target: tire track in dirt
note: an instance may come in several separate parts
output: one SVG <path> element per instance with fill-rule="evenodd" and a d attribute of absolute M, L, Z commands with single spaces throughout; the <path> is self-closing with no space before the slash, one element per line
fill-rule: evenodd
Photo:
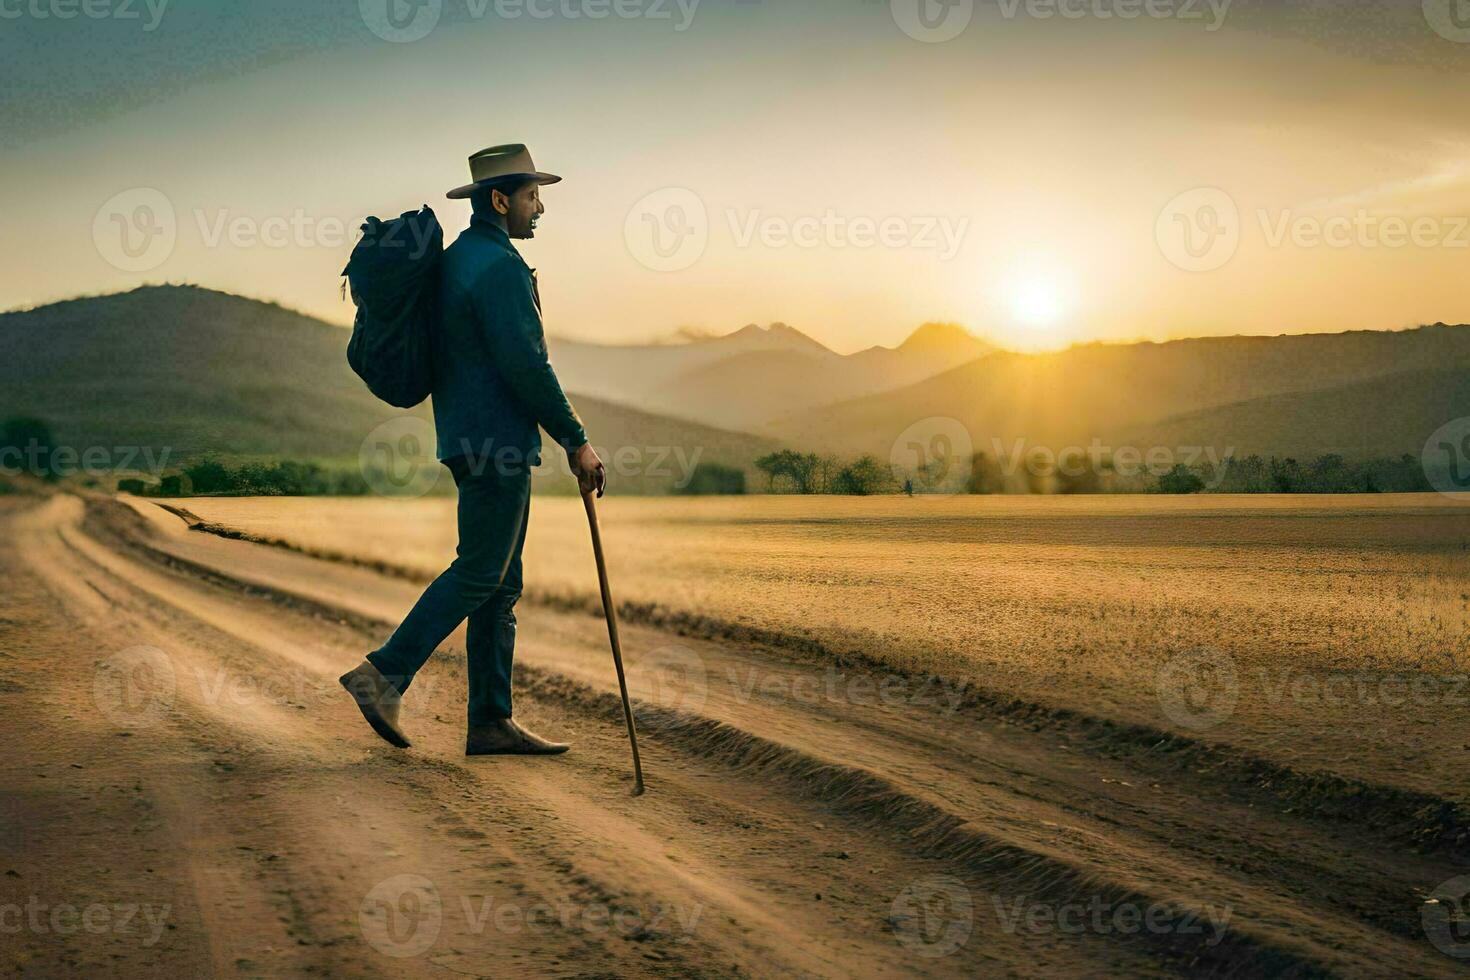
<path fill-rule="evenodd" d="M 344 765 L 311 729 L 316 726 L 293 705 L 268 697 L 225 693 L 233 681 L 261 668 L 261 650 L 213 628 L 221 613 L 207 598 L 173 590 L 167 595 L 204 618 L 180 617 L 158 603 L 159 580 L 145 569 L 132 568 L 124 579 L 114 559 L 89 548 L 63 525 L 49 548 L 35 541 L 30 552 L 67 609 L 95 633 L 123 634 L 135 641 L 166 644 L 176 679 L 163 731 L 138 735 L 170 735 L 195 749 L 196 769 L 163 781 L 170 819 L 190 868 L 216 975 L 244 973 L 365 975 L 362 949 L 337 953 L 334 948 L 363 944 L 351 915 L 322 915 L 327 909 L 354 914 L 383 879 L 382 854 L 392 855 L 422 878 L 450 884 L 466 840 L 454 831 L 467 825 L 463 814 L 433 825 L 413 819 L 440 790 L 384 749 L 365 756 L 360 739 L 337 737 L 349 761 Z M 511 898 L 552 907 L 562 897 L 545 891 L 544 869 L 521 867 Z M 520 951 L 520 958 L 545 962 L 576 948 L 576 937 L 557 936 L 554 929 Z M 355 819 L 368 828 L 365 840 L 342 834 L 322 805 L 325 796 L 335 804 L 352 801 Z M 351 884 L 344 888 L 330 880 L 313 855 L 333 853 Z M 632 966 L 616 949 L 581 950 L 587 960 Z M 279 643 L 279 630 L 260 617 L 243 624 Z M 454 860 L 434 849 L 435 830 Z M 361 790 L 365 782 L 375 787 L 365 807 Z M 402 947 L 389 933 L 382 943 L 392 951 Z M 425 962 L 403 964 L 411 976 Z M 378 763 L 396 772 L 379 779 Z M 330 678 L 322 676 L 318 689 L 327 691 Z M 530 819 L 524 809 L 512 818 Z"/>
<path fill-rule="evenodd" d="M 91 664 L 121 636 L 165 649 L 179 681 L 162 724 L 127 741 L 149 751 L 138 765 L 169 784 L 165 818 L 190 866 L 202 922 L 192 941 L 207 948 L 217 974 L 443 975 L 447 973 L 740 975 L 782 973 L 817 975 L 1160 973 L 1181 966 L 1146 939 L 1084 933 L 1035 939 L 975 915 L 971 940 L 944 958 L 926 957 L 922 936 L 906 944 L 893 934 L 894 899 L 909 885 L 950 869 L 834 813 L 823 801 L 771 792 L 772 783 L 741 778 L 676 746 L 650 745 L 659 776 L 658 794 L 635 801 L 626 797 L 626 746 L 618 729 L 570 699 L 523 697 L 532 724 L 577 731 L 578 748 L 566 765 L 519 759 L 472 765 L 457 758 L 462 659 L 438 657 L 414 700 L 416 751 L 406 755 L 375 745 L 346 701 L 326 698 L 336 672 L 363 649 L 361 631 L 137 559 L 82 531 L 80 504 L 59 497 L 33 513 L 7 560 L 13 573 L 42 577 L 79 629 L 65 651 L 73 663 L 72 699 L 84 711 Z M 406 873 L 429 882 L 384 897 L 438 903 L 436 941 L 421 955 L 395 959 L 368 942 L 357 914 L 375 888 Z M 589 910 L 635 911 L 629 930 L 590 925 L 578 917 Z M 300 678 L 281 690 L 251 685 L 283 670 Z M 424 935 L 412 928 L 376 937 L 393 952 L 406 948 L 393 937 Z M 526 923 L 525 913 L 541 908 L 573 915 Z M 514 929 L 494 917 L 507 908 L 523 916 Z M 389 901 L 384 920 L 412 921 Z M 189 761 L 172 780 L 168 772 L 180 757 Z"/>

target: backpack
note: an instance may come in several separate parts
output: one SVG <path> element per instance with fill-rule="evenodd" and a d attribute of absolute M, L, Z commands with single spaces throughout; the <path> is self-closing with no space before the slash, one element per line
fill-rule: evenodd
<path fill-rule="evenodd" d="M 363 238 L 355 247 L 343 273 L 358 309 L 346 353 L 349 364 L 376 397 L 403 410 L 417 406 L 432 394 L 431 344 L 436 315 L 440 260 L 443 254 L 443 229 L 427 204 L 421 211 L 411 211 L 387 222 L 370 216 L 362 226 Z"/>

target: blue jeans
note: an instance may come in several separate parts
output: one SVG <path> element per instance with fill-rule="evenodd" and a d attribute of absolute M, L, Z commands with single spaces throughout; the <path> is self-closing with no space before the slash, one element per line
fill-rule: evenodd
<path fill-rule="evenodd" d="M 529 517 L 530 499 L 530 471 L 503 472 L 490 462 L 461 458 L 445 461 L 459 486 L 457 515 L 459 542 L 455 561 L 430 585 L 386 643 L 366 658 L 403 694 L 431 654 L 458 625 L 467 619 L 468 724 L 475 726 L 512 716 L 512 672 L 516 627 L 514 607 L 522 591 L 522 554 Z"/>

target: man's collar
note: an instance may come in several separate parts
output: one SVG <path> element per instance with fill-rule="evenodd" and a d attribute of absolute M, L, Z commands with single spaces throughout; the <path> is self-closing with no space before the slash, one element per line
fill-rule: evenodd
<path fill-rule="evenodd" d="M 472 214 L 470 229 L 485 235 L 503 248 L 519 256 L 518 250 L 514 246 L 506 230 L 488 217 L 478 214 Z"/>

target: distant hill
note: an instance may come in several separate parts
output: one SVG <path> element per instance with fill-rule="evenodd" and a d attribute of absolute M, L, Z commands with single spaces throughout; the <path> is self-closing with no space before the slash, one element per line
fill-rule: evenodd
<path fill-rule="evenodd" d="M 59 303 L 29 311 L 0 315 L 0 418 L 23 414 L 45 418 L 66 445 L 170 447 L 174 460 L 212 452 L 230 455 L 355 460 L 364 437 L 381 423 L 402 413 L 376 400 L 345 363 L 346 330 L 271 304 L 193 286 L 167 286 Z M 574 393 L 571 397 L 599 448 L 641 447 L 651 456 L 665 449 L 702 450 L 699 459 L 750 468 L 751 461 L 774 446 L 771 440 L 671 419 Z M 672 480 L 628 477 L 624 487 L 659 490 Z M 427 404 L 413 414 L 431 418 Z"/>
<path fill-rule="evenodd" d="M 751 324 L 731 334 L 682 342 L 635 345 L 607 345 L 550 337 L 547 343 L 553 360 L 566 388 L 636 406 L 643 394 L 686 371 L 703 367 L 728 358 L 756 352 L 785 352 L 807 354 L 833 354 L 829 349 L 784 323 L 761 327 Z"/>
<path fill-rule="evenodd" d="M 1253 453 L 1310 459 L 1330 452 L 1350 458 L 1390 457 L 1408 453 L 1418 455 L 1429 435 L 1449 420 L 1470 414 L 1470 368 L 1402 372 L 1314 391 L 1272 395 L 1164 419 L 1126 437 L 1129 445 L 1236 447 L 1237 455 Z"/>
<path fill-rule="evenodd" d="M 914 422 L 937 416 L 959 419 L 970 431 L 978 449 L 990 449 L 993 440 L 1056 448 L 1087 443 L 1094 437 L 1117 444 L 1136 438 L 1158 439 L 1161 445 L 1215 445 L 1265 453 L 1308 452 L 1317 447 L 1355 444 L 1385 452 L 1416 452 L 1438 424 L 1470 413 L 1470 404 L 1454 381 L 1439 378 L 1431 392 L 1396 392 L 1395 385 L 1413 385 L 1416 372 L 1452 372 L 1470 369 L 1470 327 L 1438 325 L 1405 331 L 1365 331 L 1327 335 L 1213 338 L 1124 345 L 1091 344 L 1052 354 L 1024 355 L 1001 352 L 904 388 L 784 417 L 761 429 L 767 434 L 798 444 L 841 453 L 876 452 L 886 456 L 896 437 Z M 1351 418 L 1361 431 L 1356 437 L 1341 429 L 1341 418 Z M 1366 408 L 1350 403 L 1353 398 L 1373 399 Z M 1384 383 L 1353 388 L 1376 379 Z"/>
<path fill-rule="evenodd" d="M 974 336 L 958 324 L 930 322 L 920 326 L 895 351 L 915 365 L 914 369 L 937 373 L 978 359 L 994 351 L 994 347 Z M 890 348 L 874 347 L 855 356 L 887 357 Z"/>
<path fill-rule="evenodd" d="M 843 400 L 897 388 L 982 357 L 993 349 L 954 324 L 925 324 L 898 348 L 875 347 L 850 355 L 839 355 L 797 330 L 779 322 L 764 328 L 751 324 L 729 335 L 667 344 L 632 346 L 600 345 L 561 340 L 550 342 L 553 358 L 566 386 L 628 405 L 709 424 L 747 430 L 781 416 Z"/>

